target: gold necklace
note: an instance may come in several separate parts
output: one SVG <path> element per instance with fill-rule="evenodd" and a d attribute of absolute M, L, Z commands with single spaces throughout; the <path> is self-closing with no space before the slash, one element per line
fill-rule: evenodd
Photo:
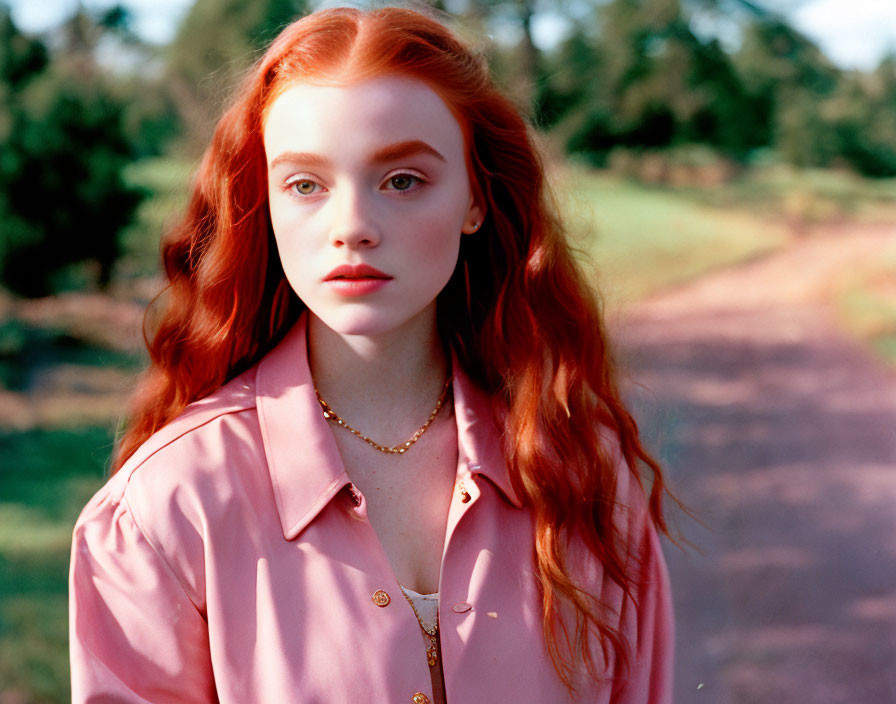
<path fill-rule="evenodd" d="M 438 619 L 432 627 L 425 626 L 413 601 L 408 595 L 402 587 L 401 591 L 410 605 L 421 628 L 430 640 L 430 644 L 426 651 L 427 655 L 427 662 L 430 667 L 435 667 L 438 662 L 438 647 L 437 643 L 438 625 Z"/>
<path fill-rule="evenodd" d="M 392 454 L 401 454 L 414 445 L 430 426 L 444 405 L 452 380 L 450 375 L 446 380 L 435 407 L 427 420 L 413 435 L 407 442 L 394 446 L 387 446 L 379 444 L 350 425 L 330 408 L 326 401 L 322 397 L 315 386 L 315 392 L 323 413 L 324 418 L 344 428 L 381 452 Z"/>

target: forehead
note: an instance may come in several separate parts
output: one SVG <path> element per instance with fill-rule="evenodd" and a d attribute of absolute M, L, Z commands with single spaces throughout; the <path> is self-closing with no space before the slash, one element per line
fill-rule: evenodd
<path fill-rule="evenodd" d="M 353 83 L 324 85 L 300 82 L 290 85 L 273 102 L 267 111 L 264 127 L 264 141 L 269 163 L 282 151 L 321 152 L 327 156 L 369 151 L 397 141 L 420 140 L 431 145 L 450 160 L 463 159 L 464 143 L 460 126 L 441 97 L 423 82 L 406 77 L 386 76 Z"/>

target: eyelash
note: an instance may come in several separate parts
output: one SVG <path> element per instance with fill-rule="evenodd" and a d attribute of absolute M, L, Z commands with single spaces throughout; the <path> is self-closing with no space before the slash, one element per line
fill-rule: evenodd
<path fill-rule="evenodd" d="M 391 183 L 394 179 L 401 178 L 406 178 L 412 180 L 412 185 L 405 189 L 389 188 L 383 189 L 403 195 L 415 192 L 427 183 L 426 179 L 421 175 L 415 172 L 409 170 L 393 172 L 384 180 L 383 185 Z M 295 186 L 299 184 L 308 183 L 319 187 L 324 188 L 319 182 L 311 178 L 303 177 L 291 177 L 284 183 L 284 189 L 295 197 L 302 199 L 317 195 L 318 190 L 311 193 L 303 194 L 296 191 Z"/>

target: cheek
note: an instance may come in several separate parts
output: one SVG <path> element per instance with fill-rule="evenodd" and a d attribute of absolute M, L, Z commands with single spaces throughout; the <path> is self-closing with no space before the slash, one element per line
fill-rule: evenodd
<path fill-rule="evenodd" d="M 290 239 L 287 234 L 290 228 L 290 224 L 288 214 L 289 211 L 284 206 L 277 194 L 269 194 L 269 209 L 272 228 L 277 242 L 278 248 Z"/>
<path fill-rule="evenodd" d="M 308 271 L 310 267 L 311 255 L 308 245 L 307 238 L 300 237 L 299 233 L 302 229 L 297 223 L 286 220 L 282 217 L 283 213 L 276 214 L 276 208 L 271 208 L 271 222 L 278 255 L 285 274 L 293 289 L 299 294 L 304 282 L 308 279 Z"/>
<path fill-rule="evenodd" d="M 448 194 L 443 194 L 437 203 L 430 202 L 426 207 L 421 209 L 414 221 L 414 247 L 420 254 L 422 262 L 437 257 L 452 256 L 456 259 L 466 212 L 468 196 L 460 188 Z"/>
<path fill-rule="evenodd" d="M 307 229 L 307 216 L 298 209 L 292 199 L 281 192 L 269 193 L 269 209 L 271 224 L 277 244 L 279 248 L 293 249 L 301 246 L 303 240 L 297 235 Z"/>
<path fill-rule="evenodd" d="M 450 265 L 452 270 L 458 254 L 461 232 L 462 222 L 457 220 L 456 212 L 446 212 L 440 216 L 435 214 L 416 220 L 411 230 L 411 245 L 409 249 L 417 261 L 432 266 L 437 262 L 443 267 Z"/>
<path fill-rule="evenodd" d="M 449 281 L 457 266 L 460 242 L 460 234 L 450 227 L 446 227 L 445 221 L 441 221 L 426 229 L 426 234 L 418 238 L 414 251 L 410 253 L 414 266 L 413 271 L 420 293 L 426 297 L 438 295 Z"/>

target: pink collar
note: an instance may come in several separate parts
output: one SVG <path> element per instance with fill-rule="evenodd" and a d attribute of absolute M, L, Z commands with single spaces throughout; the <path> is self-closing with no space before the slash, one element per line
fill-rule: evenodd
<path fill-rule="evenodd" d="M 341 489 L 350 483 L 326 420 L 322 416 L 314 390 L 307 358 L 306 341 L 306 316 L 303 315 L 282 341 L 260 361 L 257 372 L 256 401 L 263 440 L 284 536 L 289 540 L 294 539 Z M 493 420 L 491 400 L 487 393 L 475 386 L 454 358 L 453 363 L 453 394 L 461 464 L 465 464 L 472 474 L 480 474 L 490 480 L 510 503 L 520 509 L 522 505 L 511 484 L 502 452 L 500 432 Z"/>

